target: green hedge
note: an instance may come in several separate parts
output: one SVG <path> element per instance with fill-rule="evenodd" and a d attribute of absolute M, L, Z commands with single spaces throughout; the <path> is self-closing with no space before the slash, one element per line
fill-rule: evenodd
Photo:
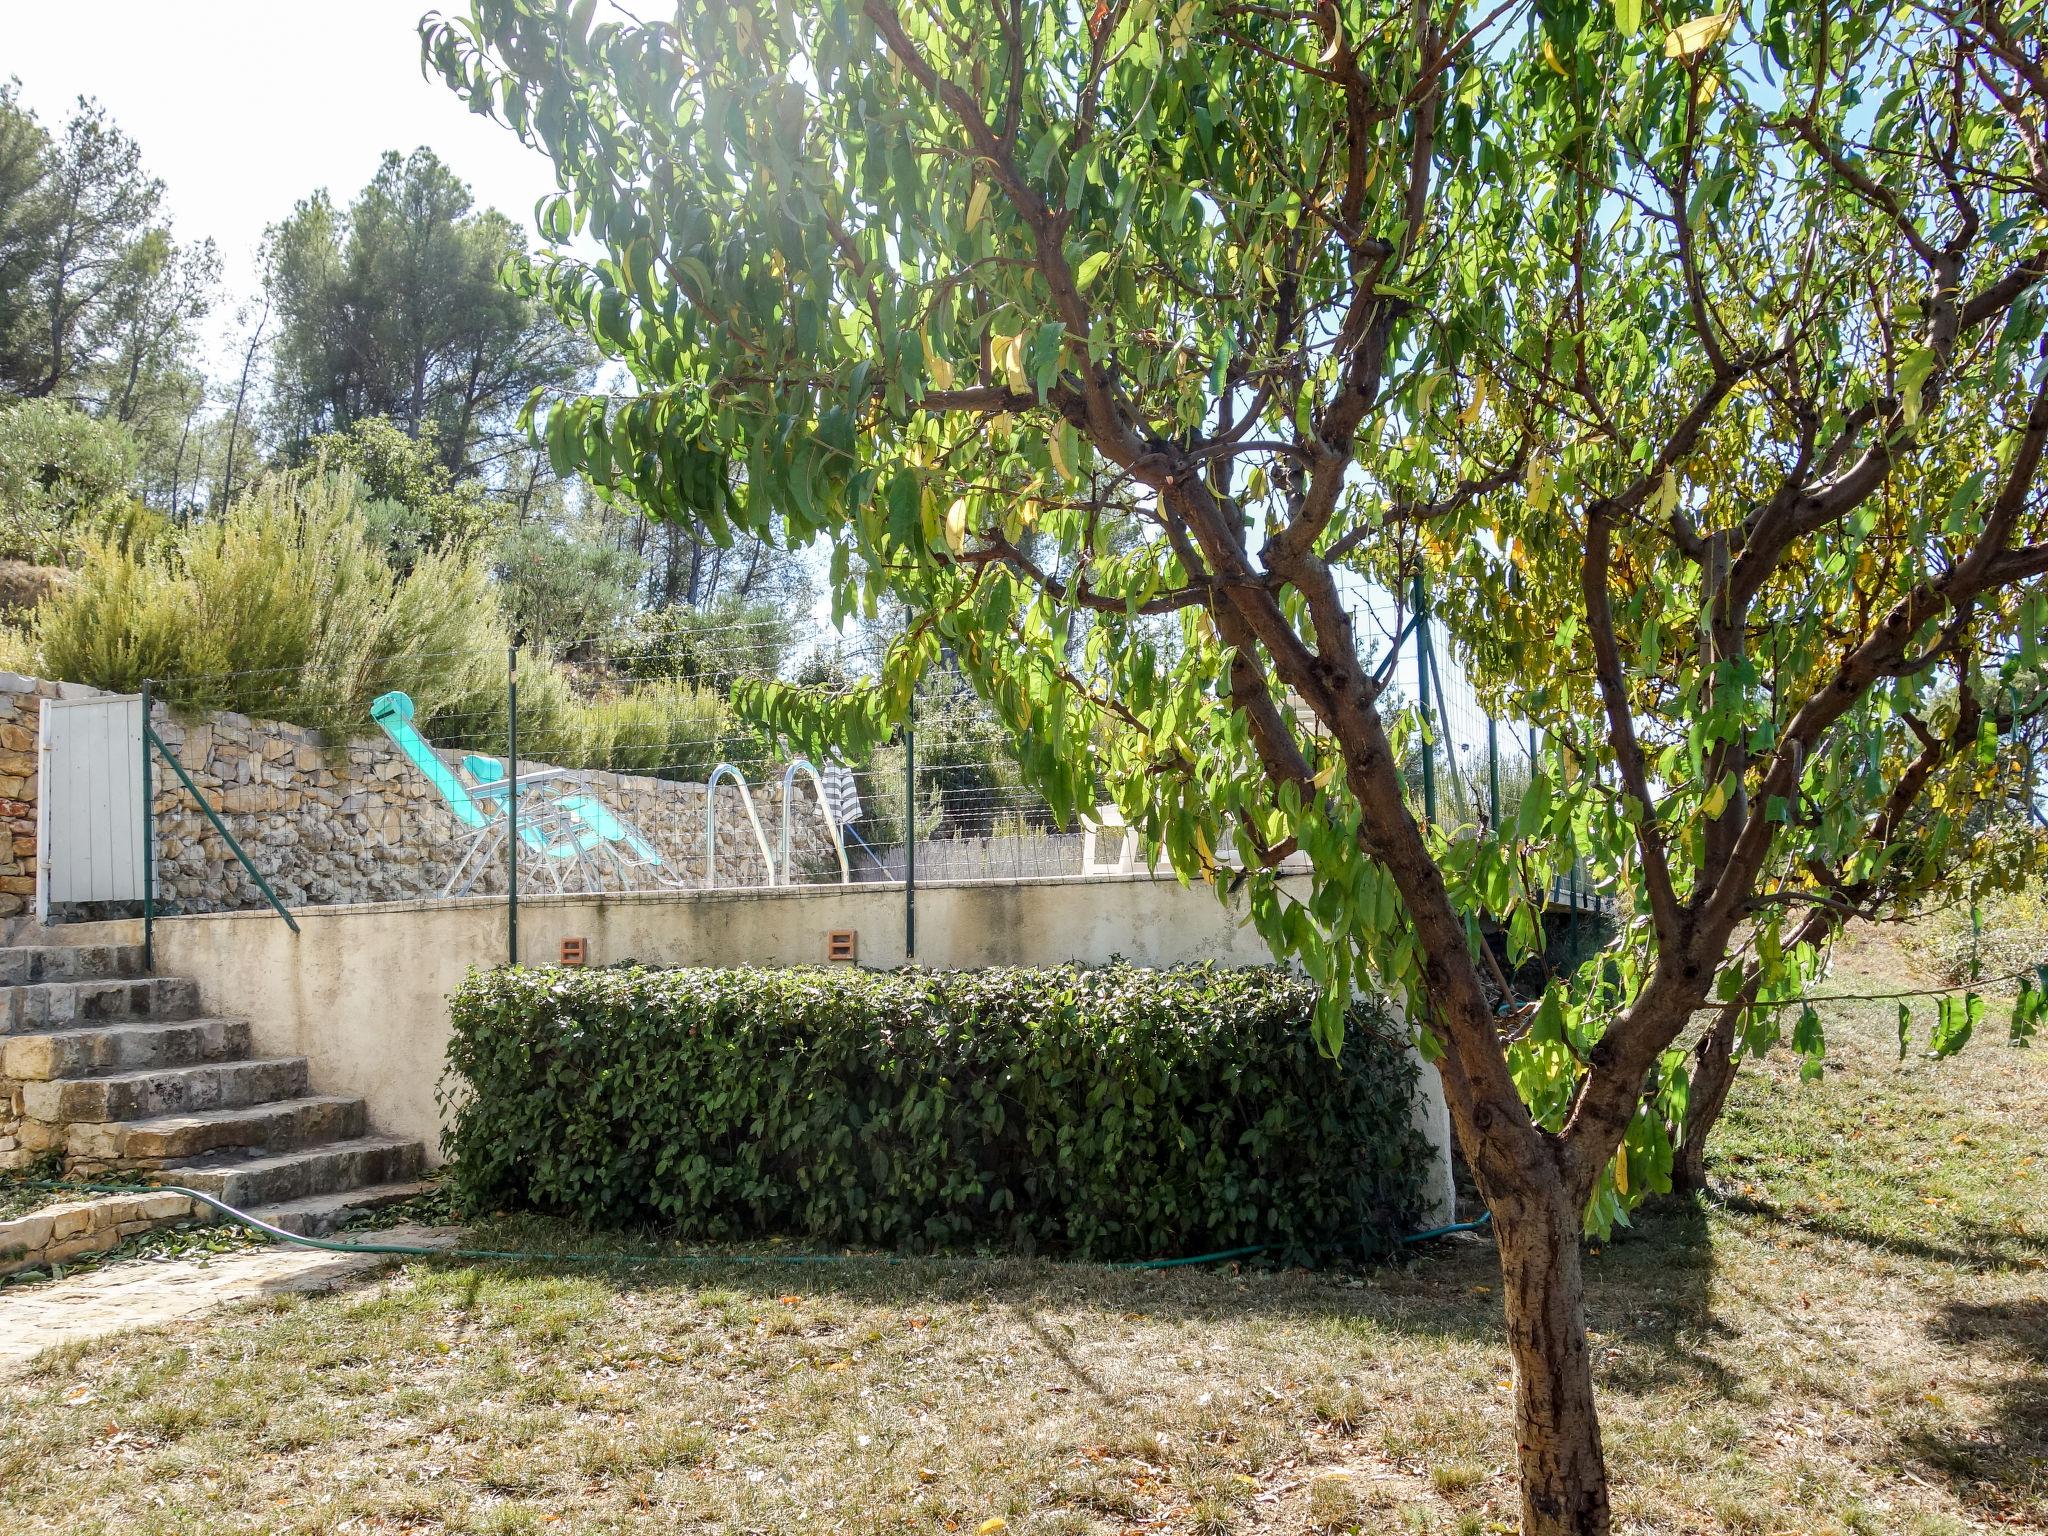
<path fill-rule="evenodd" d="M 1272 1243 L 1300 1257 L 1338 1245 L 1378 1247 L 1416 1219 L 1428 1147 L 1409 1122 L 1414 1066 L 1380 1015 L 1356 1007 L 1339 1061 L 1320 1056 L 1310 1038 L 1311 986 L 1280 970 L 1116 967 L 876 972 L 847 969 L 515 969 L 473 973 L 452 998 L 449 1148 L 460 1193 L 471 1209 L 529 1208 L 603 1225 L 652 1223 L 694 1240 L 786 1235 L 815 1242 L 921 1249 L 987 1246 L 1108 1258 L 1145 1258 Z"/>

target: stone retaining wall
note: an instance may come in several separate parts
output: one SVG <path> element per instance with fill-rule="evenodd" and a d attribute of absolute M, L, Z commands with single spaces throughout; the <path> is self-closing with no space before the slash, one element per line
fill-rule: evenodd
<path fill-rule="evenodd" d="M 293 907 L 438 897 L 475 834 L 460 825 L 425 779 L 381 736 L 360 738 L 332 749 L 317 731 L 223 712 L 183 722 L 159 707 L 155 728 L 284 903 Z M 159 758 L 155 787 L 158 902 L 166 913 L 216 912 L 263 906 L 262 894 L 192 797 Z M 37 718 L 41 698 L 90 696 L 94 690 L 0 673 L 0 919 L 20 913 L 33 903 L 36 864 Z M 582 788 L 640 831 L 661 854 L 667 881 L 693 890 L 705 884 L 704 785 L 596 771 L 575 775 Z M 770 881 L 738 790 L 726 783 L 718 790 L 716 884 L 753 887 Z M 797 881 L 838 878 L 830 834 L 808 781 L 799 782 L 791 833 Z M 755 786 L 753 797 L 771 853 L 779 860 L 780 785 Z M 503 893 L 506 877 L 502 857 L 488 864 L 471 894 Z M 531 856 L 523 860 L 521 892 L 554 890 Z M 632 888 L 659 888 L 662 881 L 646 871 L 634 871 Z M 59 909 L 52 917 L 102 917 L 107 912 Z M 550 765 L 528 762 L 521 773 L 543 771 Z"/>
<path fill-rule="evenodd" d="M 327 905 L 438 896 L 475 835 L 457 822 L 430 784 L 383 738 L 357 739 L 334 751 L 312 730 L 220 712 L 195 725 L 160 717 L 156 729 L 287 905 Z M 157 786 L 159 898 L 168 912 L 209 912 L 261 905 L 261 894 L 185 789 L 167 775 Z M 693 889 L 704 885 L 704 784 L 594 771 L 576 774 L 580 786 L 641 832 L 661 854 L 668 879 Z M 718 789 L 716 883 L 726 887 L 771 883 L 738 789 L 726 783 Z M 791 844 L 799 878 L 837 877 L 837 862 L 814 794 L 803 780 L 798 789 Z M 780 786 L 764 784 L 752 792 L 771 852 L 779 860 Z M 495 894 L 506 888 L 501 857 L 490 862 L 470 893 Z M 553 890 L 529 856 L 522 871 L 521 892 Z M 633 888 L 655 888 L 661 883 L 645 871 L 634 871 Z M 548 764 L 522 762 L 522 773 L 546 771 Z"/>
<path fill-rule="evenodd" d="M 32 907 L 36 883 L 38 774 L 37 743 L 40 700 L 90 691 L 0 672 L 0 919 L 20 914 Z"/>
<path fill-rule="evenodd" d="M 186 1195 L 141 1189 L 132 1194 L 121 1194 L 59 1204 L 10 1220 L 0 1221 L 0 1275 L 61 1264 L 85 1254 L 103 1251 L 134 1235 L 194 1218 L 194 1202 Z"/>

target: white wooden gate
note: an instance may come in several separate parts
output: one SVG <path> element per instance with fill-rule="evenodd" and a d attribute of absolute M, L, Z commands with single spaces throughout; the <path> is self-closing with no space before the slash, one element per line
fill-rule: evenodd
<path fill-rule="evenodd" d="M 144 894 L 144 845 L 142 740 L 143 712 L 140 696 L 105 696 L 79 699 L 43 699 L 40 714 L 37 891 L 38 917 L 46 921 L 51 904 L 140 900 Z"/>

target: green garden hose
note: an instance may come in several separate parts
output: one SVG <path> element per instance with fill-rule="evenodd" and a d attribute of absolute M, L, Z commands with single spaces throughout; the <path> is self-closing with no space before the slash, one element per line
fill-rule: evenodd
<path fill-rule="evenodd" d="M 235 1221 L 288 1244 L 333 1253 L 532 1263 L 555 1263 L 800 1265 L 857 1262 L 903 1263 L 899 1257 L 834 1254 L 677 1254 L 569 1253 L 428 1246 L 417 1244 L 337 1241 L 289 1232 L 198 1190 L 183 1186 L 160 1184 L 146 1186 L 41 1180 L 22 1182 L 23 1187 L 59 1192 L 132 1194 L 141 1189 L 182 1195 L 201 1203 Z M 1189 1256 L 1108 1264 L 1108 1268 L 1156 1270 L 1230 1261 L 1272 1251 L 1275 1245 L 1262 1244 Z M 1488 1211 L 1475 1220 L 1426 1229 L 1397 1239 L 1403 1245 L 1482 1228 L 1491 1220 Z"/>

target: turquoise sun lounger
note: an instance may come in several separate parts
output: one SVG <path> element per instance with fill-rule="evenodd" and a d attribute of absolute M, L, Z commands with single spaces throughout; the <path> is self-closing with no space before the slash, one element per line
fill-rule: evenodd
<path fill-rule="evenodd" d="M 608 874 L 628 888 L 649 872 L 660 885 L 674 883 L 660 854 L 645 837 L 561 770 L 542 770 L 519 777 L 517 826 L 520 846 L 536 856 L 535 870 L 558 890 L 606 888 Z M 468 780 L 456 772 L 416 728 L 414 702 L 402 691 L 382 694 L 371 706 L 371 716 L 414 769 L 432 786 L 455 821 L 474 834 L 450 876 L 442 895 L 466 894 L 502 851 L 513 820 L 509 813 L 512 789 L 502 761 L 476 753 L 463 758 Z"/>

